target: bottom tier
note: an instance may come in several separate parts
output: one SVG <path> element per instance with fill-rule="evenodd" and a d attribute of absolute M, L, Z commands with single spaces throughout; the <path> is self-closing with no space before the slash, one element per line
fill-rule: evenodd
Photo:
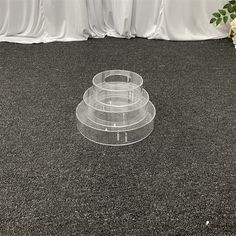
<path fill-rule="evenodd" d="M 154 105 L 149 101 L 147 108 L 147 112 L 146 117 L 139 122 L 133 125 L 126 125 L 122 127 L 105 127 L 102 125 L 90 120 L 87 116 L 88 109 L 83 101 L 77 106 L 76 112 L 77 122 L 77 126 L 82 135 L 93 142 L 105 145 L 115 146 L 119 146 L 132 144 L 140 141 L 147 137 L 152 131 L 154 127 L 154 119 L 156 112 Z"/>

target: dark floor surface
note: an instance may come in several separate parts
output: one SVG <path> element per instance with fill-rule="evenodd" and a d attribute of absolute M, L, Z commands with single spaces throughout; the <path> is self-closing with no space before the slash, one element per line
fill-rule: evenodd
<path fill-rule="evenodd" d="M 107 38 L 103 39 L 91 39 L 81 42 L 56 43 L 27 45 L 0 43 L 0 226 L 0 235 L 175 235 L 236 235 L 236 52 L 228 39 L 202 42 L 174 42 L 140 39 L 124 39 Z M 144 85 L 157 109 L 154 132 L 145 140 L 135 145 L 123 147 L 110 147 L 97 145 L 86 140 L 77 131 L 75 121 L 75 108 L 82 98 L 83 93 L 91 84 L 92 77 L 97 73 L 109 69 L 124 69 L 138 72 L 144 79 Z"/>

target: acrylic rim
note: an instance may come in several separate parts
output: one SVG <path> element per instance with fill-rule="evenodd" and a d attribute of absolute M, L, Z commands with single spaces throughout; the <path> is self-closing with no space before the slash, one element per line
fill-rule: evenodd
<path fill-rule="evenodd" d="M 104 71 L 97 74 L 93 77 L 92 82 L 94 86 L 95 87 L 101 90 L 108 91 L 120 91 L 118 92 L 131 91 L 139 88 L 141 89 L 143 85 L 143 81 L 142 77 L 138 74 L 134 72 L 125 70 L 106 70 L 108 71 Z M 126 74 L 130 74 L 131 73 L 135 77 L 140 80 L 140 83 L 135 86 L 134 88 L 125 90 L 117 90 L 107 89 L 100 86 L 98 85 L 100 84 L 95 81 L 103 74 L 107 74 L 105 73 L 110 73 L 104 78 L 106 78 L 111 75 L 116 75 L 129 76 Z"/>

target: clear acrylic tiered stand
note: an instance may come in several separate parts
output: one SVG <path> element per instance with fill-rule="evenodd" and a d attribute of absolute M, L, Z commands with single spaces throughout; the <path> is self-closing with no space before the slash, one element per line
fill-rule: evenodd
<path fill-rule="evenodd" d="M 133 72 L 122 70 L 109 70 L 97 74 L 93 79 L 93 86 L 86 91 L 83 96 L 83 101 L 76 107 L 77 127 L 83 136 L 92 141 L 103 145 L 118 146 L 133 144 L 146 138 L 152 131 L 154 127 L 154 118 L 156 113 L 156 109 L 149 99 L 149 96 L 147 92 L 143 87 L 143 80 L 141 76 Z"/>

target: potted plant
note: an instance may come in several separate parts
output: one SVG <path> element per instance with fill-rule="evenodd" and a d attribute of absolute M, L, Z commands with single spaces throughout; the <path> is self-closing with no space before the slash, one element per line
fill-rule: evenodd
<path fill-rule="evenodd" d="M 226 23 L 225 24 L 230 21 L 230 28 L 229 37 L 231 37 L 236 49 L 236 0 L 231 0 L 226 4 L 224 5 L 222 9 L 220 9 L 212 14 L 213 16 L 210 21 L 211 24 L 215 24 L 217 26 L 222 23 Z"/>

